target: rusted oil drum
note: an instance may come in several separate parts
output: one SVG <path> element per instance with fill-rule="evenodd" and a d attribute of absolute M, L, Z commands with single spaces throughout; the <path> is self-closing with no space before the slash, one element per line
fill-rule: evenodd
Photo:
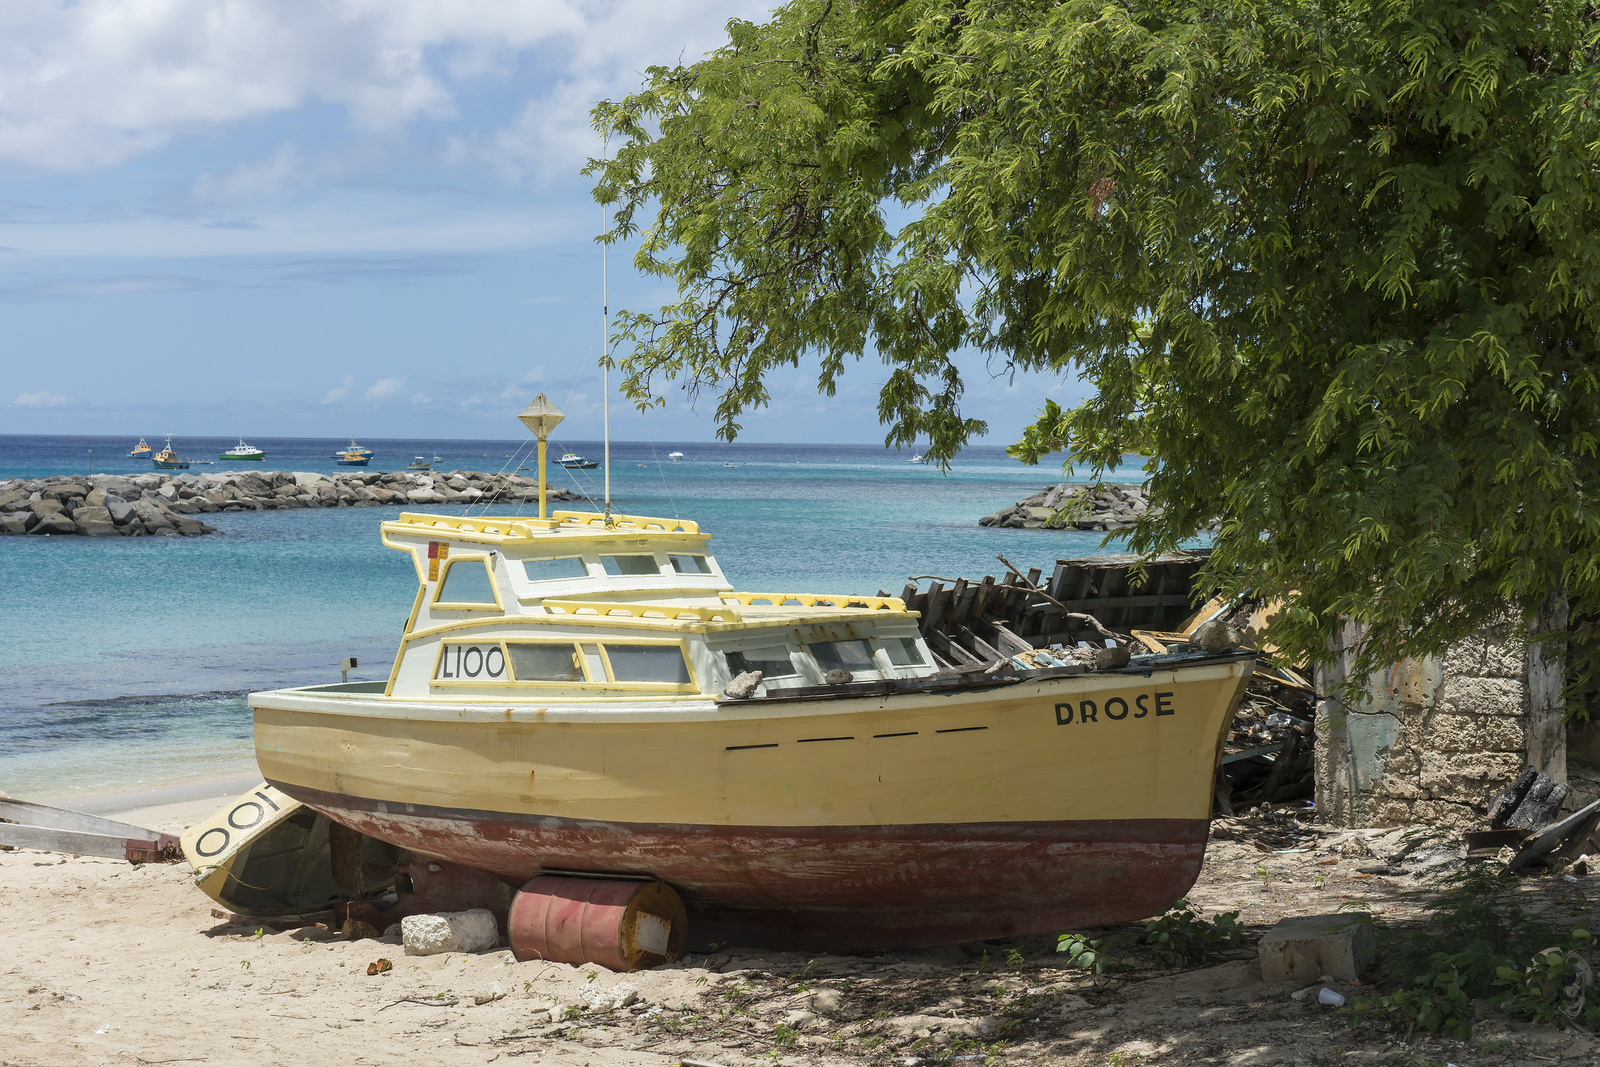
<path fill-rule="evenodd" d="M 507 924 L 511 950 L 520 961 L 540 959 L 571 964 L 597 963 L 616 971 L 630 971 L 650 968 L 677 960 L 685 948 L 687 919 L 683 903 L 671 886 L 659 882 L 549 875 L 532 878 L 513 898 Z"/>

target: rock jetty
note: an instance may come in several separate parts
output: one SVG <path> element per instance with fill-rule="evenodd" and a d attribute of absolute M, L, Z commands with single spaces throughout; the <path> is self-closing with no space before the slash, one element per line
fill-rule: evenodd
<path fill-rule="evenodd" d="M 1089 531 L 1110 531 L 1130 527 L 1149 510 L 1144 488 L 1138 485 L 1106 483 L 1092 484 L 1060 483 L 1046 488 L 1030 497 L 979 520 L 980 526 L 1032 529 L 1067 529 Z"/>
<path fill-rule="evenodd" d="M 353 472 L 328 475 L 308 472 L 230 471 L 200 474 L 155 472 L 130 475 L 63 476 L 0 481 L 0 533 L 102 536 L 193 536 L 217 531 L 195 516 L 199 514 L 315 507 L 525 503 L 538 501 L 537 481 L 513 474 L 468 472 Z M 586 499 L 570 491 L 551 488 L 546 495 L 554 502 Z"/>

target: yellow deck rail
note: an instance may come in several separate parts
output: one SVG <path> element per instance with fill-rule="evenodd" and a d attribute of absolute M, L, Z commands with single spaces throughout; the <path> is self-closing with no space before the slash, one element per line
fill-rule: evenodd
<path fill-rule="evenodd" d="M 718 607 L 698 605 L 665 605 L 657 603 L 625 603 L 577 600 L 544 599 L 540 602 L 543 607 L 552 612 L 577 616 L 617 617 L 672 622 L 683 620 L 730 623 L 739 622 L 741 618 L 739 611 L 731 606 Z"/>
<path fill-rule="evenodd" d="M 622 514 L 612 514 L 609 523 L 604 515 L 590 512 L 555 511 L 551 519 L 564 526 L 571 525 L 608 531 L 625 531 L 700 534 L 698 523 L 688 520 Z"/>
<path fill-rule="evenodd" d="M 748 592 L 722 593 L 723 600 L 733 600 L 743 606 L 762 606 L 803 608 L 828 607 L 840 610 L 861 609 L 905 612 L 906 608 L 904 601 L 898 597 L 814 594 Z M 768 605 L 757 605 L 755 601 L 767 601 Z"/>

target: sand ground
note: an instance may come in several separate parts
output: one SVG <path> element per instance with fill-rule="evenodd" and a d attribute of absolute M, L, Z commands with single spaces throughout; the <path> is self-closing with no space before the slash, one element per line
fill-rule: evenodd
<path fill-rule="evenodd" d="M 365 1064 L 665 1065 L 697 1060 L 714 1064 L 910 1064 L 947 1062 L 1074 1065 L 1231 1064 L 1527 1065 L 1600 1062 L 1596 1039 L 1486 1015 L 1466 1044 L 1347 1023 L 1288 984 L 1262 983 L 1252 941 L 1283 915 L 1324 913 L 1353 902 L 1399 923 L 1414 915 L 1404 893 L 1414 882 L 1356 872 L 1398 842 L 1397 832 L 1300 833 L 1235 820 L 1218 824 L 1193 901 L 1205 913 L 1239 909 L 1253 940 L 1186 972 L 1157 968 L 1139 949 L 1127 949 L 1129 969 L 1109 978 L 1072 970 L 1046 936 L 880 955 L 809 957 L 733 947 L 656 971 L 619 976 L 601 968 L 515 962 L 507 950 L 409 958 L 395 939 L 350 941 L 316 927 L 281 932 L 222 924 L 182 864 L 133 867 L 123 862 L 20 850 L 0 852 L 0 1066 L 19 1067 L 198 1063 L 301 1067 Z M 152 802 L 117 817 L 171 833 L 218 807 L 212 786 L 96 801 L 100 806 Z M 1578 923 L 1594 925 L 1583 887 L 1548 878 L 1527 880 L 1527 892 Z M 368 967 L 382 958 L 393 968 L 369 977 Z"/>

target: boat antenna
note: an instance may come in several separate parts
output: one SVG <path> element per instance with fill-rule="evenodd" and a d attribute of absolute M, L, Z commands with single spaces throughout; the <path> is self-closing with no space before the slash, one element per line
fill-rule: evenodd
<path fill-rule="evenodd" d="M 611 500 L 609 414 L 609 327 L 607 233 L 609 226 L 609 214 L 606 204 L 602 203 L 602 299 L 603 341 L 602 356 L 603 378 L 604 502 L 604 518 L 609 527 L 611 517 Z"/>

